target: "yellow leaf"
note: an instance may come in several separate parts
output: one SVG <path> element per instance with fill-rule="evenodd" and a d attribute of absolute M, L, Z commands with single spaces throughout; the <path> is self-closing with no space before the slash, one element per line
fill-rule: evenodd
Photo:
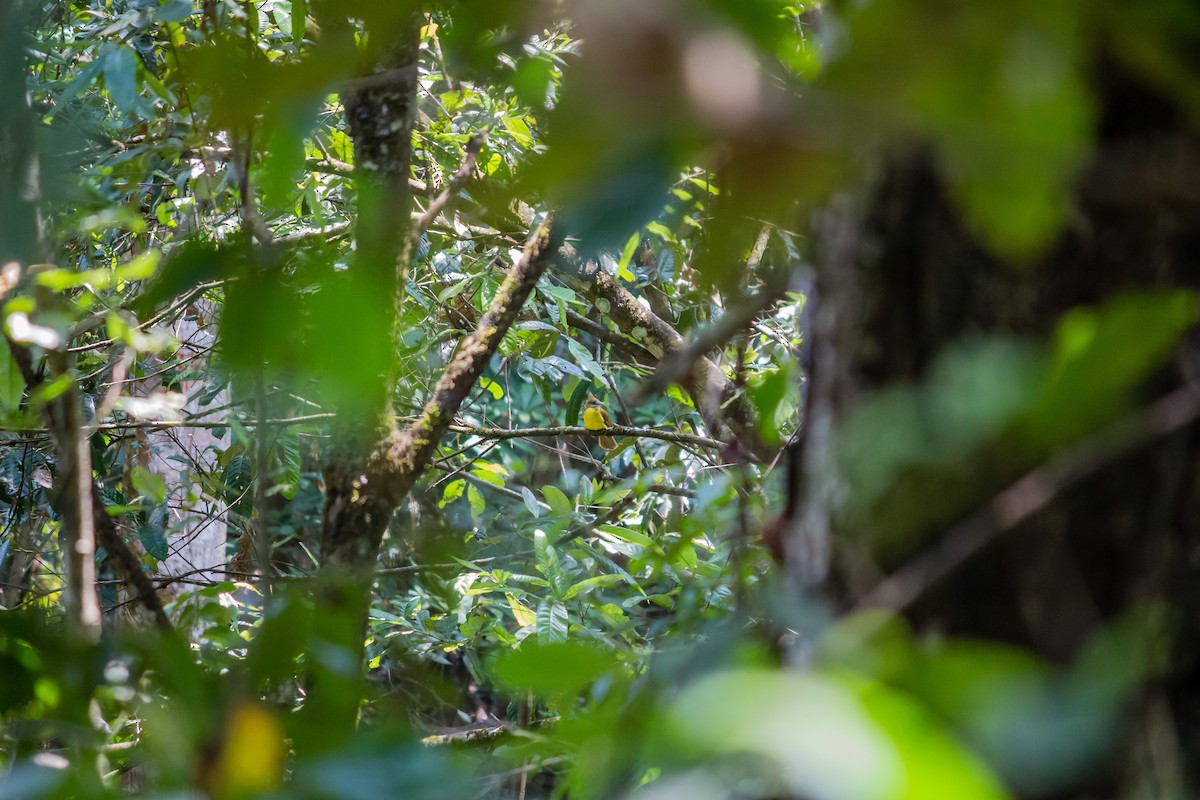
<path fill-rule="evenodd" d="M 214 796 L 218 798 L 232 798 L 263 792 L 277 787 L 282 779 L 285 754 L 283 729 L 275 714 L 262 704 L 250 701 L 242 701 L 232 710 L 212 783 Z"/>
<path fill-rule="evenodd" d="M 523 627 L 527 627 L 536 624 L 536 614 L 519 600 L 516 596 L 511 593 L 505 593 L 510 607 L 518 624 Z"/>

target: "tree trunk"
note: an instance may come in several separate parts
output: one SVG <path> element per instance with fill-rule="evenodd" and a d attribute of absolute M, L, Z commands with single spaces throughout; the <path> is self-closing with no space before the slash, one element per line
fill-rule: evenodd
<path fill-rule="evenodd" d="M 192 488 L 190 470 L 215 468 L 215 453 L 227 447 L 226 435 L 217 436 L 211 428 L 192 428 L 177 430 L 153 430 L 146 433 L 146 466 L 164 479 L 168 489 L 169 517 L 169 557 L 159 565 L 159 574 L 166 577 L 183 577 L 195 582 L 217 582 L 225 579 L 227 523 L 218 503 L 205 500 L 197 490 L 197 501 L 186 499 Z M 202 302 L 193 316 L 181 318 L 173 332 L 181 343 L 180 357 L 200 357 L 213 344 L 213 332 L 207 329 L 211 322 L 211 310 Z M 187 397 L 182 413 L 190 420 L 217 421 L 201 404 L 198 394 L 204 385 L 199 381 L 185 381 L 177 389 Z M 191 591 L 198 583 L 179 582 L 164 587 L 163 594 L 172 598 Z M 228 389 L 218 392 L 209 405 L 219 409 L 230 403 Z"/>
<path fill-rule="evenodd" d="M 945 190 L 932 156 L 919 149 L 894 158 L 861 208 L 843 197 L 820 218 L 813 361 L 803 458 L 807 474 L 804 505 L 788 545 L 792 574 L 808 585 L 827 579 L 844 604 L 850 607 L 880 584 L 881 576 L 953 545 L 950 518 L 928 523 L 910 538 L 889 541 L 883 514 L 855 524 L 839 517 L 828 476 L 838 471 L 830 441 L 857 403 L 882 389 L 921 382 L 948 345 L 977 337 L 1023 337 L 1044 342 L 1065 313 L 1078 306 L 1094 306 L 1125 290 L 1200 287 L 1200 182 L 1200 142 L 1180 110 L 1108 64 L 1101 71 L 1102 124 L 1094 160 L 1077 183 L 1075 214 L 1055 245 L 1034 265 L 1013 266 L 995 258 L 969 233 Z M 1170 673 L 1150 688 L 1126 727 L 1121 755 L 1096 775 L 1086 796 L 1112 796 L 1153 785 L 1200 785 L 1200 585 L 1194 554 L 1200 546 L 1200 439 L 1194 426 L 1182 426 L 1094 464 L 1055 487 L 1037 512 L 1010 528 L 992 527 L 983 545 L 949 561 L 954 567 L 906 597 L 904 611 L 917 630 L 991 639 L 1027 647 L 1052 663 L 1069 664 L 1101 629 L 1141 603 L 1165 602 L 1178 612 Z M 1002 459 L 961 467 L 962 486 L 940 488 L 957 499 L 959 516 L 981 507 L 1030 467 Z M 1195 340 L 1182 346 L 1178 363 L 1154 376 L 1150 392 L 1162 393 L 1186 385 L 1197 367 Z M 1148 771 L 1164 731 L 1178 751 Z"/>

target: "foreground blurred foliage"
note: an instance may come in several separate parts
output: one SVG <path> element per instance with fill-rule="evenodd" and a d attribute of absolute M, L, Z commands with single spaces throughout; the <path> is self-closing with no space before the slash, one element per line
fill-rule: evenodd
<path fill-rule="evenodd" d="M 1085 784 L 1123 740 L 1126 716 L 1146 685 L 1166 673 L 1177 612 L 1135 592 L 1088 631 L 1073 657 L 1051 661 L 1018 637 L 983 639 L 913 625 L 898 613 L 856 607 L 859 586 L 804 584 L 758 537 L 799 486 L 783 484 L 812 378 L 814 267 L 822 210 L 873 186 L 897 153 L 929 158 L 978 246 L 963 258 L 1003 258 L 1016 275 L 1052 252 L 1077 211 L 1073 198 L 1105 121 L 1098 72 L 1119 63 L 1195 117 L 1200 94 L 1192 63 L 1200 19 L 1188 3 L 1027 2 L 432 2 L 423 4 L 410 186 L 416 207 L 387 210 L 395 227 L 418 226 L 395 299 L 364 278 L 354 225 L 376 199 L 360 187 L 345 95 L 387 59 L 406 4 L 216 0 L 0 2 L 0 261 L 23 267 L 5 299 L 0 369 L 0 714 L 0 798 L 382 798 L 387 797 L 986 798 L 1055 796 Z M 828 480 L 802 489 L 826 504 L 836 554 L 859 583 L 875 583 L 1021 476 L 1108 432 L 1143 401 L 1197 321 L 1196 293 L 1166 285 L 1095 295 L 1036 331 L 967 330 L 920 369 L 858 399 L 829 434 Z M 381 393 L 400 422 L 419 413 L 464 333 L 476 328 L 541 214 L 554 210 L 571 249 L 538 284 L 421 479 L 389 521 L 366 612 L 365 663 L 345 643 L 361 627 L 354 608 L 317 580 L 328 468 L 346 442 L 332 414 L 370 416 Z M 102 505 L 151 574 L 167 563 L 199 501 L 230 528 L 217 564 L 195 564 L 166 598 L 177 630 L 150 631 L 104 550 L 95 556 L 105 627 L 93 642 L 65 618 L 60 466 L 37 415 L 71 386 L 82 392 L 84 437 Z M 660 392 L 643 389 L 664 354 L 653 330 L 613 322 L 613 297 L 592 297 L 567 276 L 567 259 L 593 260 L 643 307 L 688 337 L 705 335 L 756 297 L 770 295 L 749 321 L 704 348 L 732 389 L 714 418 L 677 373 Z M 621 436 L 610 453 L 579 431 L 506 437 L 503 430 L 577 425 L 590 393 L 640 436 Z M 213 430 L 218 442 L 160 474 L 144 458 L 170 422 Z M 72 368 L 27 388 L 16 349 L 71 355 Z M 741 399 L 753 412 L 746 424 L 776 458 L 754 463 L 750 441 L 713 441 Z M 355 732 L 329 724 L 327 707 L 359 709 Z M 199 348 L 180 333 L 182 319 L 216 341 Z M 472 170 L 455 179 L 477 136 L 486 131 Z"/>
<path fill-rule="evenodd" d="M 1 640 L 12 767 L 3 782 L 6 797 L 119 796 L 132 784 L 154 783 L 158 797 L 192 785 L 215 797 L 367 798 L 391 795 L 399 785 L 407 796 L 465 797 L 499 789 L 498 777 L 529 768 L 563 776 L 572 795 L 602 796 L 639 777 L 637 795 L 722 797 L 749 792 L 767 797 L 786 792 L 815 797 L 1005 797 L 1005 783 L 1024 794 L 1046 794 L 1068 783 L 1102 759 L 1130 690 L 1160 667 L 1154 639 L 1162 632 L 1161 614 L 1140 613 L 1099 636 L 1070 669 L 1052 670 L 1020 649 L 981 642 L 915 642 L 901 622 L 876 614 L 855 615 L 816 633 L 813 669 L 781 672 L 767 650 L 726 624 L 709 626 L 704 640 L 682 648 L 669 643 L 647 661 L 581 642 L 525 646 L 499 655 L 489 667 L 498 687 L 539 700 L 545 725 L 487 741 L 488 748 L 457 749 L 437 735 L 425 739 L 404 720 L 405 705 L 346 665 L 338 691 L 358 692 L 373 708 L 360 734 L 347 741 L 329 740 L 323 720 L 294 710 L 302 691 L 294 679 L 305 658 L 321 658 L 323 642 L 312 632 L 323 624 L 306 596 L 288 593 L 245 648 L 199 662 L 184 642 L 142 633 L 115 637 L 98 647 L 72 645 L 58 621 L 44 616 L 5 615 Z"/>

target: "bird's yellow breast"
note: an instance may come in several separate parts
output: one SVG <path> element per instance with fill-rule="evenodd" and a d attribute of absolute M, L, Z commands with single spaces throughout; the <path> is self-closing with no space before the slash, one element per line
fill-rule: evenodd
<path fill-rule="evenodd" d="M 602 430 L 611 427 L 611 422 L 606 412 L 602 409 L 598 407 L 585 407 L 583 416 L 585 428 L 589 430 Z"/>

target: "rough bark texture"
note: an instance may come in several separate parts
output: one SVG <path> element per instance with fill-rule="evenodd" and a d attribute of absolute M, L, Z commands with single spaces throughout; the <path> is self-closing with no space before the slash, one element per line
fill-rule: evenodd
<path fill-rule="evenodd" d="M 1103 112 L 1099 145 L 1092 165 L 1079 181 L 1075 214 L 1055 247 L 1037 264 L 1014 267 L 991 257 L 966 230 L 929 157 L 920 151 L 894 158 L 872 197 L 860 209 L 848 202 L 836 203 L 819 226 L 820 251 L 813 362 L 804 458 L 808 477 L 805 507 L 790 540 L 792 569 L 806 583 L 824 578 L 831 519 L 822 477 L 836 470 L 828 448 L 829 435 L 855 402 L 877 389 L 922 379 L 945 345 L 973 335 L 1046 336 L 1065 312 L 1078 305 L 1094 305 L 1128 288 L 1200 287 L 1200 192 L 1185 178 L 1200 173 L 1200 141 L 1181 112 L 1114 68 L 1101 71 Z M 1151 774 L 1160 787 L 1200 782 L 1200 576 L 1194 554 L 1200 551 L 1200 437 L 1191 425 L 1103 465 L 1051 499 L 1045 508 L 1001 535 L 910 606 L 907 614 L 917 629 L 1017 643 L 1056 663 L 1069 663 L 1101 628 L 1140 602 L 1161 600 L 1179 612 L 1168 676 L 1150 688 L 1129 725 L 1121 755 L 1096 774 L 1088 791 L 1064 796 L 1116 796 L 1145 782 L 1153 730 L 1175 740 L 1183 775 Z M 848 602 L 871 588 L 879 574 L 862 569 L 850 544 L 835 552 L 830 583 Z M 1165 393 L 1195 376 L 1195 342 L 1184 347 L 1179 364 L 1154 378 L 1152 392 Z M 912 547 L 874 552 L 868 558 L 888 572 L 917 555 Z M 986 471 L 974 487 L 976 508 L 1005 486 Z M 937 530 L 927 530 L 921 547 L 937 547 Z M 857 532 L 838 529 L 838 541 Z"/>
<path fill-rule="evenodd" d="M 365 570 L 373 566 L 381 538 L 394 507 L 393 498 L 380 484 L 379 445 L 390 432 L 390 387 L 386 377 L 391 370 L 387 360 L 407 257 L 411 197 L 408 184 L 412 153 L 412 127 L 416 110 L 420 17 L 414 13 L 394 34 L 393 44 L 384 52 L 374 74 L 354 84 L 344 98 L 356 160 L 355 174 L 359 209 L 356 224 L 356 261 L 350 272 L 350 300 L 356 304 L 345 312 L 369 316 L 368 330 L 382 341 L 366 343 L 362 351 L 380 354 L 380 363 L 363 365 L 364 372 L 377 374 L 380 379 L 351 407 L 341 409 L 335 432 L 336 444 L 325 468 L 326 498 L 322 538 L 323 563 L 327 569 Z"/>
<path fill-rule="evenodd" d="M 475 331 L 464 339 L 446 368 L 420 418 L 405 429 L 379 438 L 357 471 L 344 483 L 327 485 L 322 550 L 321 612 L 318 616 L 313 637 L 352 655 L 351 664 L 361 663 L 363 636 L 368 611 L 371 576 L 390 515 L 427 467 L 462 402 L 480 377 L 556 250 L 557 244 L 545 226 L 538 229 L 497 293 Z M 354 727 L 360 696 L 340 657 L 331 665 L 316 659 L 310 669 L 305 713 L 322 722 L 321 730 L 330 734 L 319 741 L 297 742 L 298 751 L 328 748 Z"/>
<path fill-rule="evenodd" d="M 326 493 L 322 535 L 323 569 L 334 582 L 359 582 L 373 569 L 390 516 L 428 464 L 466 396 L 474 386 L 560 244 L 545 224 L 539 226 L 475 330 L 460 343 L 418 420 L 404 430 L 396 430 L 390 414 L 390 363 L 379 363 L 378 395 L 361 399 L 354 409 L 343 409 L 337 427 L 338 446 L 326 466 Z M 400 36 L 384 50 L 374 74 L 354 80 L 344 99 L 355 149 L 359 213 L 356 228 L 356 263 L 350 272 L 356 285 L 352 297 L 368 300 L 372 307 L 354 311 L 370 315 L 376 329 L 391 339 L 397 315 L 394 304 L 403 302 L 402 288 L 415 230 L 410 217 L 410 178 L 412 125 L 416 109 L 420 15 L 410 14 Z M 481 142 L 478 138 L 468 146 L 466 159 L 455 180 L 466 180 Z M 390 360 L 391 347 L 378 349 Z"/>
<path fill-rule="evenodd" d="M 381 438 L 364 464 L 361 473 L 350 481 L 348 490 L 327 488 L 323 553 L 327 563 L 361 571 L 373 568 L 383 532 L 392 510 L 403 499 L 429 463 L 463 401 L 478 380 L 552 258 L 558 245 L 547 226 L 539 228 L 506 278 L 475 330 L 460 343 L 455 354 L 445 369 L 420 417 L 407 428 Z"/>

